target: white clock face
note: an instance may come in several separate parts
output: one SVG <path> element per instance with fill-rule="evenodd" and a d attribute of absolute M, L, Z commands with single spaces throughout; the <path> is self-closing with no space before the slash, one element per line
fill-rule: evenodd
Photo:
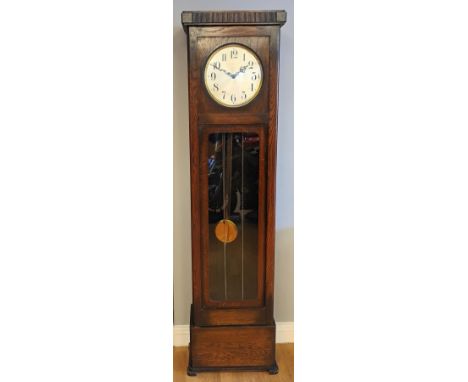
<path fill-rule="evenodd" d="M 254 52 L 243 46 L 236 44 L 230 44 L 221 47 L 214 51 L 209 58 L 205 67 L 204 76 L 205 85 L 211 97 L 218 103 L 227 107 L 240 107 L 245 105 L 252 101 L 257 95 L 261 87 L 263 78 L 262 67 L 260 61 Z"/>

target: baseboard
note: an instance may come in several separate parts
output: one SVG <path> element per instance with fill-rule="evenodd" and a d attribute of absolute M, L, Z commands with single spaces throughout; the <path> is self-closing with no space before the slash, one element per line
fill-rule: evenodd
<path fill-rule="evenodd" d="M 173 346 L 188 346 L 189 340 L 190 326 L 188 325 L 174 325 L 173 328 Z"/>
<path fill-rule="evenodd" d="M 277 322 L 276 325 L 276 343 L 293 343 L 294 341 L 294 322 Z"/>
<path fill-rule="evenodd" d="M 276 343 L 294 343 L 294 322 L 276 322 Z M 187 346 L 189 342 L 189 337 L 190 329 L 189 325 L 173 325 L 173 346 Z"/>

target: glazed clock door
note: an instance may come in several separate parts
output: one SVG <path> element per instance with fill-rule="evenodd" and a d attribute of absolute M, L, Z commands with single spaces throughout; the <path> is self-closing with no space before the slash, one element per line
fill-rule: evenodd
<path fill-rule="evenodd" d="M 235 308 L 262 307 L 264 298 L 264 197 L 265 192 L 264 169 L 261 165 L 264 161 L 265 149 L 262 129 L 253 127 L 248 129 L 236 126 L 204 128 L 202 150 L 204 171 L 200 172 L 203 195 L 202 211 L 204 238 L 202 245 L 203 281 L 203 303 L 206 308 L 216 308 L 225 307 Z"/>

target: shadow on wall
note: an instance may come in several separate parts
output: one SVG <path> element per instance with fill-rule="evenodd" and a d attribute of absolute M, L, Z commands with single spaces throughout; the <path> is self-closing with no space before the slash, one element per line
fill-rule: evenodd
<path fill-rule="evenodd" d="M 181 25 L 174 25 L 173 30 L 173 267 L 174 319 L 174 324 L 181 325 L 189 323 L 190 304 L 192 300 L 191 281 L 191 232 L 190 209 L 190 173 L 189 160 L 188 93 L 186 37 Z"/>
<path fill-rule="evenodd" d="M 275 297 L 274 317 L 276 322 L 290 322 L 294 321 L 294 284 L 292 281 L 294 277 L 294 252 L 293 248 L 294 240 L 294 228 L 287 228 L 276 231 L 275 268 Z"/>

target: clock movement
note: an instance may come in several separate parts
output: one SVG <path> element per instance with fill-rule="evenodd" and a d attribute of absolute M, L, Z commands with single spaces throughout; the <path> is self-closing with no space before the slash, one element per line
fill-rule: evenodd
<path fill-rule="evenodd" d="M 192 282 L 193 302 L 191 307 L 188 375 L 194 375 L 201 371 L 224 370 L 263 370 L 272 373 L 278 372 L 275 356 L 275 325 L 273 310 L 275 223 L 275 198 L 278 86 L 280 28 L 286 21 L 286 11 L 182 11 L 182 24 L 187 35 L 188 57 L 192 250 Z"/>

